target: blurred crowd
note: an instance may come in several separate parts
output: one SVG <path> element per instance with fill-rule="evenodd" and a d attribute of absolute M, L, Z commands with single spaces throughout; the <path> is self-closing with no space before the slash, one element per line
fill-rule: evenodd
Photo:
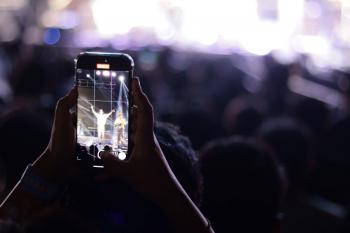
<path fill-rule="evenodd" d="M 350 228 L 350 140 L 350 74 L 344 71 L 332 71 L 327 74 L 332 83 L 324 83 L 306 69 L 302 59 L 292 64 L 281 64 L 271 56 L 248 58 L 236 54 L 226 55 L 205 54 L 186 51 L 175 51 L 169 48 L 148 48 L 131 51 L 122 51 L 130 54 L 135 59 L 135 74 L 139 76 L 145 91 L 149 96 L 156 116 L 155 132 L 171 168 L 186 191 L 208 219 L 216 232 L 348 232 Z M 45 148 L 49 140 L 53 114 L 56 102 L 62 96 L 74 85 L 74 57 L 84 49 L 38 46 L 24 46 L 19 43 L 11 42 L 0 46 L 0 198 L 4 198 L 20 178 L 27 164 L 32 162 Z M 122 185 L 112 189 L 110 184 L 99 183 L 87 177 L 71 186 L 63 202 L 99 227 L 103 226 L 101 232 L 149 232 L 165 232 L 166 221 L 158 209 Z M 341 96 L 342 105 L 333 106 L 324 101 L 296 93 L 290 87 L 291 79 L 296 76 L 333 89 Z M 107 48 L 89 48 L 94 51 L 114 51 Z M 332 87 L 338 80 L 342 81 L 341 89 Z M 64 213 L 56 212 L 54 216 L 68 216 Z"/>

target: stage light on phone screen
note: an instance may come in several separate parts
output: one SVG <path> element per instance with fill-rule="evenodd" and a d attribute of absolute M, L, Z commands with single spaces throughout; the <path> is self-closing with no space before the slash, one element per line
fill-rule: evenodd
<path fill-rule="evenodd" d="M 110 71 L 106 70 L 105 70 L 102 72 L 103 76 L 108 77 L 110 75 Z"/>
<path fill-rule="evenodd" d="M 125 78 L 123 75 L 120 75 L 119 78 L 118 78 L 120 82 L 124 82 Z"/>

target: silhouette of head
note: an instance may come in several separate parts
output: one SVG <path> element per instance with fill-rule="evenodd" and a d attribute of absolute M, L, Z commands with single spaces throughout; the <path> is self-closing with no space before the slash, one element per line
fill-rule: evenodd
<path fill-rule="evenodd" d="M 310 134 L 307 129 L 293 119 L 287 118 L 273 118 L 266 121 L 261 126 L 259 134 L 261 139 L 269 146 L 281 165 L 284 167 L 288 180 L 288 185 L 289 193 L 293 193 L 296 191 L 301 191 L 306 188 L 307 179 L 310 175 L 311 163 L 310 151 L 311 153 L 311 141 Z"/>
<path fill-rule="evenodd" d="M 195 165 L 197 161 L 197 156 L 195 152 L 192 147 L 190 140 L 186 137 L 181 134 L 179 128 L 174 125 L 167 123 L 160 122 L 156 122 L 155 127 L 155 133 L 160 145 L 163 152 L 171 168 L 179 181 L 194 203 L 199 204 L 201 196 L 200 187 L 201 178 L 198 169 Z"/>
<path fill-rule="evenodd" d="M 211 142 L 207 145 L 202 152 L 200 158 L 200 167 L 203 177 L 203 196 L 202 209 L 211 222 L 214 229 L 218 232 L 271 232 L 276 222 L 276 216 L 279 210 L 282 193 L 282 184 L 278 169 L 272 158 L 264 151 L 252 142 L 237 138 L 231 138 Z"/>

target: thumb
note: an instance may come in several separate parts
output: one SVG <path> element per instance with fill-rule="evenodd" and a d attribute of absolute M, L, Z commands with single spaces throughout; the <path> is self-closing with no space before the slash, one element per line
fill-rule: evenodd
<path fill-rule="evenodd" d="M 64 118 L 65 121 L 66 119 L 70 117 L 70 113 L 69 110 L 76 105 L 77 101 L 78 94 L 77 87 L 74 87 L 68 94 L 60 99 L 59 100 L 56 106 L 56 111 L 55 116 L 59 118 L 60 119 Z"/>
<path fill-rule="evenodd" d="M 104 168 L 109 175 L 115 177 L 122 175 L 127 168 L 126 168 L 128 164 L 127 163 L 120 160 L 113 154 L 109 152 L 103 151 L 99 153 L 99 155 L 102 160 L 102 162 L 104 166 Z"/>
<path fill-rule="evenodd" d="M 132 81 L 132 87 L 134 103 L 136 105 L 137 109 L 136 108 L 137 113 L 136 126 L 136 134 L 140 133 L 149 135 L 153 134 L 153 127 L 154 121 L 153 108 L 148 98 L 141 88 L 140 82 L 138 77 L 134 77 Z"/>

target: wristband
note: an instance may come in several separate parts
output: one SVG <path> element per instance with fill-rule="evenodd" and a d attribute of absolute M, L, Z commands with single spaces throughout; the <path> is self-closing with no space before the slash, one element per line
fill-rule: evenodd
<path fill-rule="evenodd" d="M 19 184 L 22 189 L 26 192 L 30 193 L 32 195 L 36 198 L 43 202 L 48 203 L 53 201 L 63 192 L 62 188 L 55 184 L 46 180 L 42 177 L 34 172 L 32 166 L 32 164 L 29 164 L 26 169 L 21 178 Z"/>

